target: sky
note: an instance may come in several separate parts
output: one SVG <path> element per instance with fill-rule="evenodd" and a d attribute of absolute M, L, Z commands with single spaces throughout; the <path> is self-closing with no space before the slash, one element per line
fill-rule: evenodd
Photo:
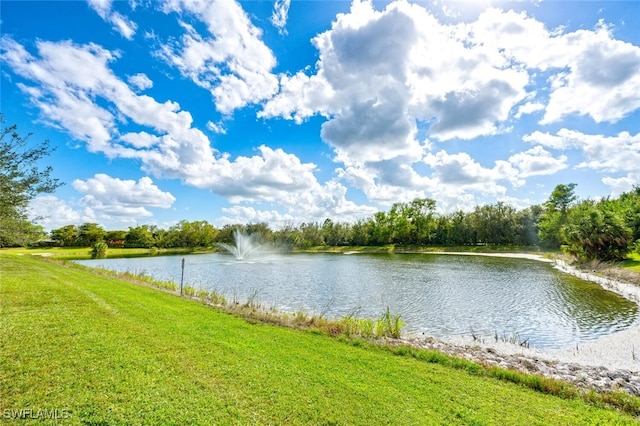
<path fill-rule="evenodd" d="M 503 201 L 519 209 L 544 202 L 557 184 L 575 183 L 579 198 L 614 197 L 640 184 L 640 2 L 542 1 L 290 1 L 174 0 L 4 1 L 0 2 L 0 107 L 6 125 L 17 124 L 20 134 L 32 133 L 32 142 L 47 140 L 57 149 L 41 163 L 54 166 L 53 176 L 66 183 L 53 194 L 40 194 L 30 205 L 30 215 L 47 230 L 94 221 L 111 231 L 146 224 L 167 228 L 183 220 L 205 220 L 215 225 L 265 222 L 273 228 L 326 220 L 349 222 L 389 209 L 393 203 L 432 197 L 440 214 Z"/>

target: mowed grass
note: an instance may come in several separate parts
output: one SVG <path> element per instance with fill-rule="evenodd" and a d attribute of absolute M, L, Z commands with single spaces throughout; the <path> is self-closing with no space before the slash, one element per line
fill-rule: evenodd
<path fill-rule="evenodd" d="M 630 253 L 625 260 L 625 261 L 622 262 L 622 266 L 632 271 L 640 272 L 640 253 Z"/>
<path fill-rule="evenodd" d="M 325 335 L 259 323 L 251 323 L 202 304 L 153 289 L 23 256 L 0 255 L 0 415 L 9 425 L 11 414 L 28 409 L 33 416 L 40 410 L 57 410 L 66 417 L 57 423 L 106 425 L 125 424 L 273 424 L 352 425 L 401 424 L 466 425 L 637 424 L 634 418 L 614 410 L 596 407 L 578 399 L 563 399 L 510 383 L 406 356 L 398 356 L 386 350 L 351 344 Z M 40 419 L 15 420 L 17 424 L 44 422 Z"/>
<path fill-rule="evenodd" d="M 33 247 L 31 248 L 5 248 L 1 250 L 5 254 L 41 256 L 51 258 L 64 260 L 77 259 L 90 259 L 92 256 L 92 247 Z M 125 248 L 111 247 L 107 249 L 106 256 L 108 258 L 117 257 L 134 257 L 154 255 L 179 254 L 186 254 L 208 252 L 208 250 L 203 248 L 171 248 L 173 249 Z"/>

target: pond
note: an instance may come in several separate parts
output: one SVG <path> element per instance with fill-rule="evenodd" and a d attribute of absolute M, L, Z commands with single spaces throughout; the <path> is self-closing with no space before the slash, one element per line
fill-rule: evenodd
<path fill-rule="evenodd" d="M 517 336 L 536 348 L 563 348 L 586 342 L 630 327 L 638 318 L 638 305 L 595 284 L 555 270 L 551 264 L 534 260 L 475 256 L 424 254 L 359 254 L 355 255 L 313 254 L 266 255 L 253 261 L 238 261 L 232 256 L 224 254 L 88 260 L 77 262 L 85 265 L 151 275 L 156 278 L 181 283 L 181 259 L 185 258 L 184 285 L 214 290 L 231 300 L 246 301 L 251 298 L 267 307 L 293 312 L 300 310 L 336 319 L 353 313 L 359 317 L 377 319 L 388 307 L 392 313 L 400 313 L 405 323 L 403 334 L 424 334 L 442 338 L 473 335 L 483 339 L 509 339 Z"/>

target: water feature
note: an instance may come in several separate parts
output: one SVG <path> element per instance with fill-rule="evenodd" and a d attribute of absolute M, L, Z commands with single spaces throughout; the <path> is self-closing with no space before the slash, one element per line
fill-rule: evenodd
<path fill-rule="evenodd" d="M 355 311 L 359 317 L 377 318 L 389 307 L 393 313 L 400 313 L 406 322 L 405 333 L 424 334 L 440 337 L 469 336 L 473 334 L 488 341 L 496 336 L 509 338 L 517 333 L 520 338 L 529 340 L 532 348 L 559 348 L 575 346 L 630 327 L 639 318 L 637 305 L 597 285 L 557 271 L 550 264 L 524 259 L 446 255 L 352 255 L 300 254 L 260 256 L 241 263 L 224 253 L 186 256 L 185 285 L 207 288 L 225 294 L 227 299 L 245 301 L 251 297 L 268 307 L 294 312 L 301 309 L 311 313 L 327 312 L 328 317 L 340 318 Z M 180 257 L 166 257 L 90 260 L 79 263 L 122 271 L 145 272 L 161 279 L 180 280 Z"/>
<path fill-rule="evenodd" d="M 232 245 L 224 243 L 218 243 L 218 246 L 235 256 L 236 260 L 244 260 L 263 252 L 266 246 L 258 242 L 253 234 L 247 234 L 242 232 L 238 229 L 235 229 L 233 233 L 234 240 L 234 244 Z"/>

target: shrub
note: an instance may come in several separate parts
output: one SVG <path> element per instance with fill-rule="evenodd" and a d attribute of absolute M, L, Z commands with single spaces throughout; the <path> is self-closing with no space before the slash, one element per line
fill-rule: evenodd
<path fill-rule="evenodd" d="M 91 254 L 92 258 L 96 258 L 105 257 L 107 252 L 108 246 L 105 242 L 101 241 L 97 241 L 93 246 Z"/>

